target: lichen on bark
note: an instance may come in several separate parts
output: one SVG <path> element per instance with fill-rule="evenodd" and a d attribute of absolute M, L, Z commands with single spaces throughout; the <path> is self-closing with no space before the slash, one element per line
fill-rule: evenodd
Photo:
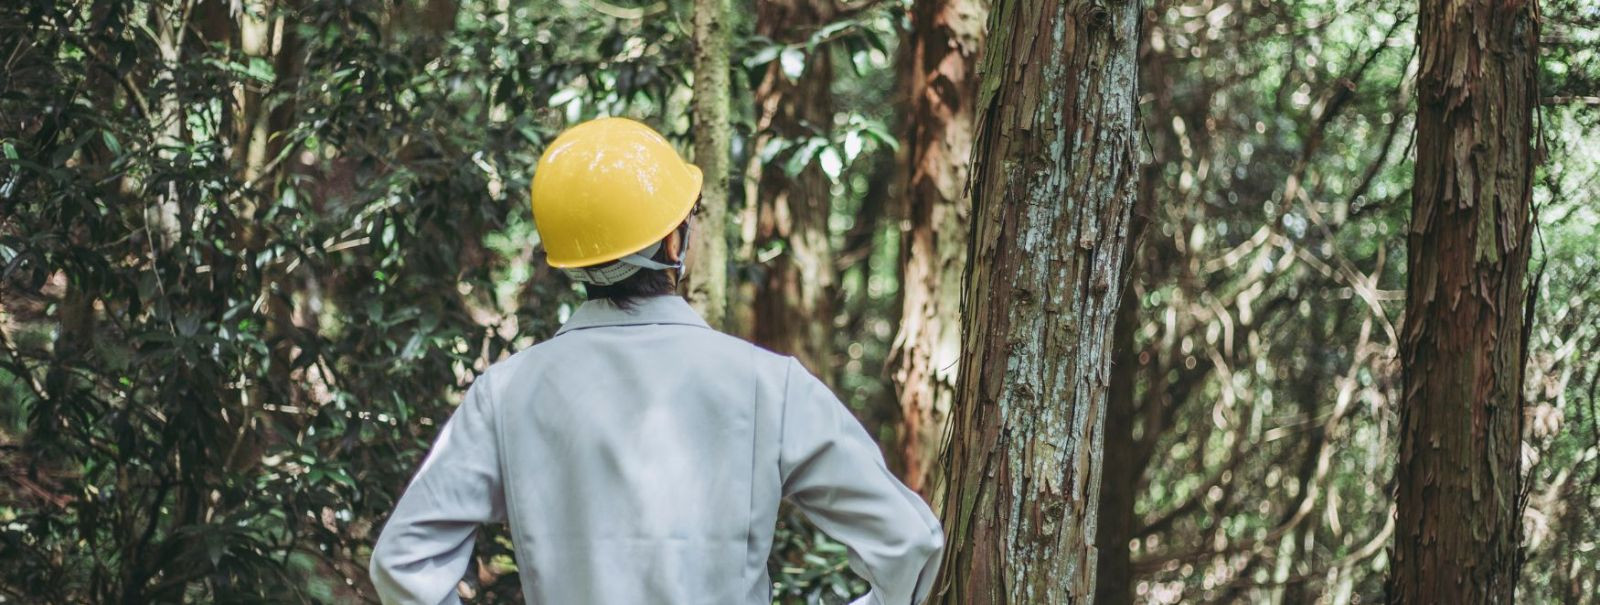
<path fill-rule="evenodd" d="M 995 3 L 982 71 L 972 181 L 973 219 L 963 307 L 963 354 L 950 455 L 950 482 L 944 514 L 949 540 L 938 599 L 944 603 L 1079 603 L 1093 597 L 1096 559 L 1095 533 L 1112 331 L 1121 291 L 1129 215 L 1135 195 L 1136 2 L 1001 2 Z"/>

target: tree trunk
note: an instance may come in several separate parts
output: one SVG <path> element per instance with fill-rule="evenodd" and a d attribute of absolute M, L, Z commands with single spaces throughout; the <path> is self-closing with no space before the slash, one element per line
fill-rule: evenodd
<path fill-rule="evenodd" d="M 695 0 L 693 23 L 694 31 L 694 161 L 703 171 L 705 180 L 702 191 L 696 231 L 690 245 L 686 284 L 688 300 L 713 327 L 724 328 L 727 302 L 727 218 L 731 132 L 729 118 L 730 86 L 729 40 L 731 23 L 730 0 Z"/>
<path fill-rule="evenodd" d="M 993 603 L 1065 605 L 1090 601 L 1094 594 L 1101 453 L 1113 325 L 1121 296 L 1128 221 L 1135 196 L 1137 6 L 1132 2 L 1047 4 L 1003 0 L 996 4 L 982 71 L 972 180 L 973 226 L 965 288 L 962 360 L 943 519 L 949 537 L 939 602 L 978 605 Z"/>
<path fill-rule="evenodd" d="M 271 90 L 239 89 L 243 108 L 235 150 L 243 150 L 239 179 L 256 187 L 244 195 L 239 218 L 244 222 L 237 244 L 254 256 L 272 248 L 271 233 L 259 222 L 258 209 L 281 196 L 290 176 L 282 159 L 296 115 L 295 94 L 273 95 L 269 92 L 296 90 L 305 59 L 296 22 L 305 0 L 282 0 L 262 5 L 260 12 L 240 11 L 236 28 L 243 54 L 273 61 L 274 79 Z M 271 436 L 256 420 L 265 403 L 290 403 L 295 393 L 276 390 L 272 385 L 292 385 L 291 373 L 296 331 L 293 320 L 293 294 L 298 285 L 287 273 L 281 261 L 261 264 L 261 298 L 268 321 L 266 338 L 270 345 L 268 373 L 272 380 L 247 387 L 246 398 L 229 415 L 238 422 L 225 459 L 220 461 L 230 471 L 241 472 L 258 464 Z"/>
<path fill-rule="evenodd" d="M 835 280 L 827 222 L 831 203 L 830 182 L 814 161 L 792 177 L 785 172 L 787 153 L 761 165 L 756 201 L 757 231 L 754 251 L 759 259 L 771 258 L 762 264 L 753 302 L 752 340 L 769 349 L 797 357 L 806 368 L 831 383 L 835 377 L 830 357 L 833 311 L 831 297 Z M 828 136 L 834 112 L 830 89 L 833 74 L 832 62 L 825 46 L 806 55 L 803 73 L 792 82 L 784 73 L 781 60 L 772 61 L 755 92 L 759 148 L 774 144 L 774 139 L 801 141 L 813 136 Z M 801 42 L 830 19 L 834 8 L 831 0 L 765 0 L 758 3 L 756 33 L 781 43 Z M 762 154 L 755 153 L 751 161 L 760 163 Z"/>
<path fill-rule="evenodd" d="M 900 410 L 897 444 L 906 484 L 933 502 L 939 497 L 934 491 L 938 458 L 948 428 L 960 350 L 959 323 L 961 272 L 965 264 L 965 236 L 969 208 L 964 194 L 971 158 L 973 119 L 977 88 L 976 68 L 987 8 L 984 0 L 920 0 L 913 6 L 909 76 L 911 112 L 907 130 L 907 183 L 904 212 L 909 227 L 901 235 L 902 317 L 892 356 Z"/>
<path fill-rule="evenodd" d="M 1532 147 L 1539 23 L 1536 1 L 1422 0 L 1420 9 L 1417 144 L 1411 230 L 1408 239 L 1408 293 L 1401 347 L 1404 389 L 1397 477 L 1397 522 L 1388 597 L 1390 603 L 1511 603 L 1518 574 L 1520 531 L 1520 438 L 1525 342 L 1531 196 L 1535 157 Z"/>

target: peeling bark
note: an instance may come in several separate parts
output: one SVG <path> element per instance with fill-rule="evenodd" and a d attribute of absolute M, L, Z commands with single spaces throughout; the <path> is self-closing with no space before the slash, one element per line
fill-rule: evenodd
<path fill-rule="evenodd" d="M 1520 519 L 1520 443 L 1530 225 L 1538 33 L 1538 3 L 1519 0 L 1422 0 L 1420 9 L 1417 138 L 1417 157 L 1408 256 L 1406 323 L 1400 342 L 1405 386 L 1397 474 L 1397 521 L 1387 596 L 1390 603 L 1512 603 L 1519 565 Z"/>
<path fill-rule="evenodd" d="M 908 80 L 911 108 L 907 137 L 907 184 L 903 214 L 909 225 L 901 235 L 902 316 L 892 355 L 900 412 L 897 448 L 906 484 L 933 502 L 939 498 L 934 490 L 939 454 L 948 430 L 960 349 L 959 308 L 969 204 L 963 190 L 969 178 L 974 110 L 977 88 L 976 69 L 987 9 L 984 0 L 923 0 L 913 7 Z"/>
<path fill-rule="evenodd" d="M 1087 602 L 1094 596 L 1102 441 L 1114 319 L 1122 291 L 1129 213 L 1135 200 L 1137 3 L 1129 2 L 1024 2 L 1004 0 L 995 4 L 982 70 L 972 181 L 973 222 L 963 305 L 963 348 L 943 521 L 949 537 L 937 602 L 954 604 L 1033 603 L 1056 605 Z"/>

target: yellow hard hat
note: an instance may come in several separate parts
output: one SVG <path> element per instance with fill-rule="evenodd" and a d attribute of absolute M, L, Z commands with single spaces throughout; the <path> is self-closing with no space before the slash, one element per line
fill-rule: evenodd
<path fill-rule="evenodd" d="M 623 118 L 601 118 L 572 127 L 557 137 L 540 158 L 533 179 L 531 195 L 534 220 L 551 266 L 558 268 L 588 267 L 617 260 L 659 242 L 686 220 L 700 194 L 703 176 L 697 167 L 686 162 L 662 135 L 640 122 Z"/>

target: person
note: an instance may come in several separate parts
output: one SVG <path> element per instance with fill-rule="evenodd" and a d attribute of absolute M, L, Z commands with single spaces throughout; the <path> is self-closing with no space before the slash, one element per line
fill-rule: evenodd
<path fill-rule="evenodd" d="M 698 202 L 702 176 L 661 135 L 637 121 L 609 117 L 574 126 L 555 139 L 538 162 L 531 192 L 534 218 L 549 263 L 586 285 L 587 297 L 553 337 L 493 365 L 475 380 L 395 508 L 371 553 L 370 574 L 383 603 L 457 603 L 456 585 L 466 571 L 478 524 L 508 522 L 524 595 L 530 604 L 771 604 L 767 562 L 781 499 L 787 499 L 826 533 L 849 548 L 849 565 L 871 588 L 856 604 L 906 605 L 924 602 L 936 575 L 943 538 L 939 524 L 923 501 L 889 472 L 873 439 L 830 390 L 791 357 L 781 356 L 711 329 L 675 290 L 687 247 L 691 212 Z"/>

